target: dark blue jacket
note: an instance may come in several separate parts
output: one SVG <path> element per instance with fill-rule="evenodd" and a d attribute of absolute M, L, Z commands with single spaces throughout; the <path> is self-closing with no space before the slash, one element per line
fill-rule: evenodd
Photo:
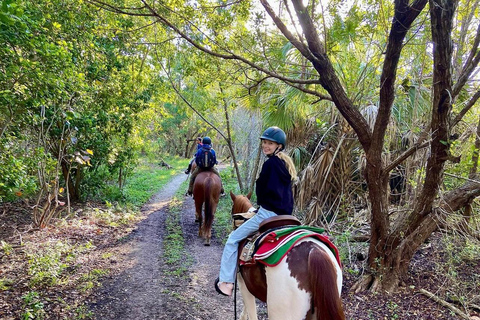
<path fill-rule="evenodd" d="M 214 161 L 216 165 L 218 163 L 216 159 L 216 155 L 215 150 L 210 146 L 212 145 L 204 144 L 197 150 L 197 151 L 195 155 L 195 159 L 202 154 L 202 152 L 203 148 L 208 149 L 210 150 L 213 155 Z"/>
<path fill-rule="evenodd" d="M 293 197 L 291 176 L 286 166 L 285 162 L 276 156 L 270 156 L 263 165 L 262 169 L 256 183 L 256 188 L 257 204 L 268 210 L 275 212 L 278 215 L 290 215 L 292 214 L 294 202 Z"/>

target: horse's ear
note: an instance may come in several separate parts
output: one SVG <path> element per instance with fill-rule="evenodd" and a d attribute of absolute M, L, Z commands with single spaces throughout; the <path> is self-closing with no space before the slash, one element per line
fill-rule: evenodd
<path fill-rule="evenodd" d="M 250 200 L 251 196 L 252 196 L 252 191 L 250 191 L 246 197 Z"/>
<path fill-rule="evenodd" d="M 236 196 L 234 195 L 232 191 L 230 191 L 230 194 L 232 201 L 235 201 Z"/>

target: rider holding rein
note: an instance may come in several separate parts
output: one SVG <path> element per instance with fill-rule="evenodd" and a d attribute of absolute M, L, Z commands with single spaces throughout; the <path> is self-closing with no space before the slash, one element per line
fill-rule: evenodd
<path fill-rule="evenodd" d="M 277 127 L 270 127 L 265 130 L 260 138 L 262 142 L 262 151 L 268 158 L 263 165 L 259 177 L 256 182 L 256 188 L 257 204 L 260 206 L 257 213 L 250 219 L 241 225 L 229 235 L 222 255 L 219 278 L 215 279 L 215 290 L 222 295 L 231 296 L 234 285 L 239 243 L 248 236 L 257 231 L 261 222 L 266 219 L 278 215 L 291 215 L 293 210 L 294 203 L 292 189 L 292 181 L 296 179 L 296 171 L 292 160 L 286 153 L 282 152 L 286 144 L 286 135 L 284 131 Z"/>

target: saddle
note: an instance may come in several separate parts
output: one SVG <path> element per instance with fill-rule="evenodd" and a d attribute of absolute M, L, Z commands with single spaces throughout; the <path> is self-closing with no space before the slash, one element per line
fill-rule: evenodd
<path fill-rule="evenodd" d="M 267 266 L 276 266 L 282 259 L 294 246 L 300 240 L 307 237 L 313 237 L 326 245 L 331 250 L 340 266 L 341 266 L 338 250 L 333 243 L 329 240 L 328 236 L 323 234 L 325 230 L 321 228 L 306 226 L 302 226 L 299 220 L 291 216 L 275 216 L 264 221 L 261 225 L 258 232 L 247 238 L 241 245 L 239 257 L 239 264 L 242 266 L 254 265 L 258 262 Z"/>
<path fill-rule="evenodd" d="M 239 252 L 239 261 L 240 265 L 253 264 L 257 263 L 253 260 L 253 256 L 256 250 L 257 250 L 262 238 L 268 234 L 272 230 L 284 227 L 293 226 L 300 226 L 301 223 L 296 217 L 288 215 L 278 215 L 266 219 L 259 225 L 259 230 L 248 237 L 240 243 Z"/>

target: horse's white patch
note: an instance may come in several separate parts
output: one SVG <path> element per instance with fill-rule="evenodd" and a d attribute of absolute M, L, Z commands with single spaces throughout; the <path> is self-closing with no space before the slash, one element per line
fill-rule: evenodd
<path fill-rule="evenodd" d="M 311 307 L 310 302 L 310 293 L 299 288 L 297 280 L 290 275 L 290 271 L 284 258 L 276 267 L 266 267 L 266 274 L 268 290 L 267 298 L 268 312 L 269 319 L 274 320 L 286 319 L 297 320 L 302 320 Z"/>

